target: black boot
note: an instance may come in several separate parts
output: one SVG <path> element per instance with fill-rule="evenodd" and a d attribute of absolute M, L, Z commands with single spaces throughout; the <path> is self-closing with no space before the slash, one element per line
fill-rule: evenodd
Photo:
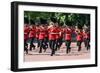
<path fill-rule="evenodd" d="M 78 51 L 81 51 L 81 47 L 80 48 L 79 46 Z"/>
<path fill-rule="evenodd" d="M 53 56 L 55 54 L 55 50 L 52 50 L 51 56 Z"/>

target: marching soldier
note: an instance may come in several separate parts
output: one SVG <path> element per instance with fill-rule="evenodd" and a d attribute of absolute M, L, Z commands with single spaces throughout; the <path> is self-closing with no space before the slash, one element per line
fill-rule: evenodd
<path fill-rule="evenodd" d="M 53 22 L 50 22 L 48 28 L 48 32 L 49 44 L 50 50 L 52 47 L 52 40 L 54 40 L 54 35 L 52 34 L 53 30 L 54 24 Z"/>
<path fill-rule="evenodd" d="M 60 31 L 59 35 L 58 44 L 58 50 L 59 50 L 63 42 L 64 31 L 62 25 L 60 28 L 59 26 L 59 31 Z"/>
<path fill-rule="evenodd" d="M 39 36 L 40 25 L 38 23 L 36 26 L 36 35 L 37 45 L 38 49 L 40 47 Z"/>
<path fill-rule="evenodd" d="M 83 38 L 86 49 L 89 50 L 90 46 L 90 43 L 89 45 L 90 41 L 90 31 L 87 29 L 83 29 Z"/>
<path fill-rule="evenodd" d="M 26 53 L 27 55 L 28 53 L 28 44 L 27 43 L 29 31 L 28 23 L 28 19 L 26 18 L 24 18 L 24 50 Z"/>
<path fill-rule="evenodd" d="M 48 26 L 49 25 L 45 24 L 44 28 L 45 30 L 46 35 L 45 33 L 44 45 L 45 43 L 44 49 L 45 47 L 44 53 L 48 47 Z"/>
<path fill-rule="evenodd" d="M 51 51 L 51 55 L 52 57 L 55 53 L 56 48 L 55 50 L 56 44 L 56 37 L 57 39 L 56 35 L 57 35 L 55 23 L 56 25 L 57 21 L 55 18 L 51 18 L 51 21 L 53 22 L 49 23 L 53 25 L 50 25 L 49 29 L 48 27 L 49 35 L 49 44 Z"/>
<path fill-rule="evenodd" d="M 56 31 L 55 30 L 56 34 L 55 32 L 56 40 L 56 42 L 55 49 L 57 51 L 59 47 L 60 49 L 59 45 L 60 47 L 60 41 L 61 43 L 60 39 L 61 31 L 59 25 L 58 27 L 58 23 L 55 23 L 55 27 Z"/>
<path fill-rule="evenodd" d="M 30 30 L 29 34 L 30 42 L 30 51 L 32 51 L 32 48 L 35 49 L 35 45 L 33 43 L 35 38 L 36 32 L 35 23 L 32 19 L 31 21 Z"/>
<path fill-rule="evenodd" d="M 83 38 L 82 34 L 83 36 L 82 30 L 82 26 L 80 26 L 82 25 L 78 26 L 78 29 L 77 27 L 75 31 L 77 35 L 76 39 L 77 37 L 77 41 L 78 51 L 81 51 L 81 45 Z"/>
<path fill-rule="evenodd" d="M 69 53 L 71 50 L 70 46 L 71 42 L 71 37 L 72 39 L 71 34 L 72 36 L 72 31 L 70 27 L 71 26 L 66 26 L 64 30 L 65 35 L 65 39 L 66 49 L 66 53 Z"/>
<path fill-rule="evenodd" d="M 46 21 L 46 20 L 41 18 L 41 23 L 39 33 L 39 35 L 40 47 L 39 53 L 42 53 L 42 49 L 46 50 L 45 44 L 44 39 L 45 41 L 46 31 L 45 33 L 46 29 L 44 28 Z"/>
<path fill-rule="evenodd" d="M 90 30 L 87 30 L 87 50 L 91 49 L 90 48 Z"/>

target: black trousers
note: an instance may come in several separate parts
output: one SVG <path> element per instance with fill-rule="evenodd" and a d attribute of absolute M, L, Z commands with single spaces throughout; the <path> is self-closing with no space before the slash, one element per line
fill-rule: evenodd
<path fill-rule="evenodd" d="M 59 38 L 58 41 L 58 45 L 57 46 L 59 50 L 63 42 L 63 38 Z"/>
<path fill-rule="evenodd" d="M 30 38 L 30 50 L 31 52 L 33 47 L 35 50 L 35 45 L 33 44 L 34 38 Z"/>
<path fill-rule="evenodd" d="M 39 46 L 40 48 L 40 41 L 37 37 L 36 39 L 38 48 Z"/>
<path fill-rule="evenodd" d="M 66 47 L 66 53 L 69 53 L 71 50 L 70 46 L 71 42 L 71 40 L 67 40 L 65 41 Z"/>
<path fill-rule="evenodd" d="M 55 53 L 56 41 L 57 40 L 49 40 L 49 45 L 51 49 L 51 55 L 52 57 Z"/>
<path fill-rule="evenodd" d="M 28 46 L 27 41 L 28 40 L 24 39 L 24 50 L 26 53 L 27 55 L 28 53 Z"/>
<path fill-rule="evenodd" d="M 81 51 L 81 45 L 82 41 L 77 41 L 78 51 Z"/>
<path fill-rule="evenodd" d="M 45 44 L 44 39 L 40 39 L 42 40 L 39 40 L 40 44 L 40 48 L 39 53 L 42 53 L 42 49 L 44 49 L 44 53 L 46 51 L 46 47 Z"/>
<path fill-rule="evenodd" d="M 90 40 L 91 39 L 88 38 L 84 39 L 84 43 L 87 50 L 91 49 L 90 48 Z"/>
<path fill-rule="evenodd" d="M 48 48 L 48 40 L 47 36 L 44 40 L 44 44 L 46 49 Z"/>
<path fill-rule="evenodd" d="M 55 41 L 55 51 L 57 51 L 59 43 L 59 40 L 57 38 Z"/>
<path fill-rule="evenodd" d="M 52 40 L 49 40 L 49 46 L 51 50 L 52 48 Z"/>

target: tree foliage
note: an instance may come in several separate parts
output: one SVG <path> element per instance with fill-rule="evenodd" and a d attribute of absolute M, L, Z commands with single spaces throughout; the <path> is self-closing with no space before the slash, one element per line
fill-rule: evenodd
<path fill-rule="evenodd" d="M 33 19 L 34 21 L 39 22 L 40 20 L 40 18 L 48 19 L 46 20 L 49 22 L 51 17 L 53 17 L 57 18 L 57 19 L 59 23 L 59 24 L 64 25 L 69 25 L 69 23 L 70 21 L 71 24 L 70 25 L 75 26 L 75 25 L 79 25 L 83 26 L 84 24 L 88 26 L 90 26 L 90 14 L 86 14 L 74 13 L 62 13 L 58 12 L 60 13 L 56 12 L 42 12 L 28 11 L 24 11 L 24 17 L 27 17 L 29 20 L 29 25 L 30 23 L 30 19 Z"/>

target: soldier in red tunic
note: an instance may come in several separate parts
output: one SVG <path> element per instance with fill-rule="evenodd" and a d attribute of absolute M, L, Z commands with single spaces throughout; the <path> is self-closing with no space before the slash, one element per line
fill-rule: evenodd
<path fill-rule="evenodd" d="M 49 44 L 50 49 L 52 48 L 51 44 L 52 46 L 52 40 L 54 40 L 54 37 L 52 33 L 54 30 L 54 23 L 52 22 L 50 22 L 48 28 L 48 32 Z"/>
<path fill-rule="evenodd" d="M 38 23 L 36 26 L 36 35 L 37 45 L 38 49 L 40 47 L 39 36 L 40 25 Z"/>
<path fill-rule="evenodd" d="M 45 24 L 44 28 L 45 30 L 46 35 L 45 33 L 44 45 L 45 43 L 44 49 L 45 47 L 44 53 L 48 47 L 48 26 L 49 25 Z"/>
<path fill-rule="evenodd" d="M 81 51 L 81 44 L 83 40 L 83 35 L 82 30 L 82 26 L 78 26 L 80 27 L 76 28 L 75 33 L 76 31 L 77 37 L 76 36 L 77 41 L 78 51 Z"/>
<path fill-rule="evenodd" d="M 54 18 L 51 18 L 51 21 L 53 21 L 49 23 L 51 24 L 48 29 L 49 37 L 49 45 L 52 52 L 51 51 L 51 55 L 52 57 L 55 53 L 56 49 L 56 39 L 58 38 L 57 35 L 58 35 L 56 26 L 57 22 L 58 21 Z"/>
<path fill-rule="evenodd" d="M 56 29 L 54 25 L 50 28 L 49 29 L 49 45 L 52 51 L 51 54 L 52 57 L 55 53 L 55 49 L 56 41 L 56 37 L 55 32 L 56 34 Z"/>
<path fill-rule="evenodd" d="M 29 31 L 28 22 L 28 18 L 24 18 L 24 50 L 26 53 L 27 55 L 28 53 L 28 44 L 27 43 Z"/>
<path fill-rule="evenodd" d="M 55 23 L 55 27 L 56 31 L 55 32 L 56 39 L 56 43 L 55 47 L 56 45 L 55 49 L 57 52 L 58 48 L 60 48 L 60 41 L 61 43 L 60 38 L 61 31 L 59 25 L 58 27 L 58 23 Z"/>
<path fill-rule="evenodd" d="M 59 26 L 59 33 L 58 44 L 57 48 L 58 46 L 58 50 L 59 50 L 63 42 L 64 32 L 63 26 Z"/>
<path fill-rule="evenodd" d="M 30 51 L 32 51 L 32 48 L 35 49 L 35 45 L 33 43 L 36 36 L 36 32 L 35 23 L 32 19 L 31 21 L 30 30 L 29 34 L 30 42 Z"/>
<path fill-rule="evenodd" d="M 90 32 L 88 27 L 87 29 L 83 29 L 83 38 L 86 49 L 89 50 L 90 48 L 90 43 L 89 45 L 90 41 Z"/>
<path fill-rule="evenodd" d="M 90 48 L 90 30 L 87 30 L 87 50 L 91 49 Z"/>
<path fill-rule="evenodd" d="M 45 26 L 46 20 L 41 18 L 41 23 L 39 33 L 39 35 L 40 47 L 39 53 L 42 53 L 42 49 L 46 50 L 45 43 L 44 41 L 46 36 L 46 30 L 44 26 Z"/>
<path fill-rule="evenodd" d="M 69 53 L 71 50 L 70 46 L 71 42 L 71 40 L 72 36 L 71 38 L 72 33 L 71 26 L 66 26 L 64 30 L 65 36 L 64 40 L 65 38 L 66 49 L 66 53 Z"/>

